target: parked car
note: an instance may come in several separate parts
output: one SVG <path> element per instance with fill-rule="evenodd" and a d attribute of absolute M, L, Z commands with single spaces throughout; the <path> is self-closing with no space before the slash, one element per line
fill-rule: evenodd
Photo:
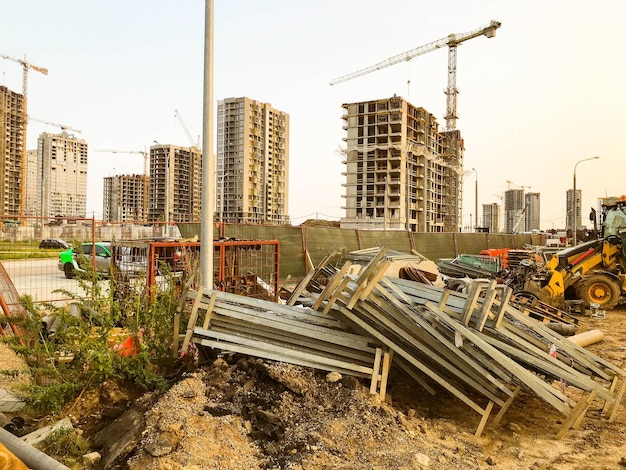
<path fill-rule="evenodd" d="M 109 276 L 111 265 L 111 242 L 96 242 L 95 244 L 89 243 L 82 243 L 77 253 L 71 248 L 59 254 L 58 269 L 64 272 L 66 278 L 71 279 L 75 277 L 77 271 L 84 272 L 87 266 L 93 266 L 93 259 L 95 256 L 95 268 L 97 273 Z"/>
<path fill-rule="evenodd" d="M 46 248 L 59 249 L 63 249 L 67 250 L 67 249 L 71 248 L 71 244 L 59 238 L 47 238 L 49 239 L 44 239 L 40 241 L 39 248 L 42 249 Z"/>
<path fill-rule="evenodd" d="M 77 272 L 84 272 L 88 269 L 93 269 L 94 257 L 95 255 L 95 268 L 97 273 L 107 277 L 111 274 L 114 260 L 113 255 L 114 251 L 111 242 L 96 242 L 95 247 L 90 243 L 82 243 L 77 253 L 72 249 L 61 252 L 59 256 L 58 269 L 65 273 L 66 278 L 70 279 L 74 278 Z M 129 275 L 138 275 L 146 272 L 147 264 L 145 257 L 139 256 L 128 247 L 118 247 L 115 251 L 115 269 L 123 272 Z"/>

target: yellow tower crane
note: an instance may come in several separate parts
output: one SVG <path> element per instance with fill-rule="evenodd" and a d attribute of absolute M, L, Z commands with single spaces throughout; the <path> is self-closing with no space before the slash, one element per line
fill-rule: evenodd
<path fill-rule="evenodd" d="M 491 21 L 489 24 L 478 29 L 464 33 L 453 34 L 430 43 L 394 56 L 376 64 L 346 75 L 336 78 L 329 83 L 333 85 L 356 78 L 395 64 L 410 60 L 415 57 L 434 51 L 443 47 L 448 46 L 448 86 L 445 92 L 447 97 L 446 122 L 446 131 L 451 131 L 455 130 L 456 126 L 457 115 L 456 111 L 458 90 L 456 86 L 457 50 L 457 46 L 466 41 L 481 36 L 485 36 L 489 38 L 494 37 L 497 29 L 502 25 L 497 21 Z"/>
<path fill-rule="evenodd" d="M 23 180 L 21 185 L 20 216 L 24 216 L 25 212 L 26 189 L 27 185 L 25 184 L 26 166 L 27 126 L 27 104 L 28 74 L 30 68 L 47 76 L 49 69 L 37 66 L 27 61 L 6 55 L 7 54 L 0 53 L 0 58 L 10 60 L 19 63 L 23 68 L 22 91 L 24 105 L 23 114 L 23 134 L 22 157 L 21 171 Z"/>
<path fill-rule="evenodd" d="M 139 154 L 143 155 L 144 162 L 143 173 L 143 217 L 146 222 L 148 217 L 147 210 L 148 188 L 148 152 L 139 150 L 124 150 L 102 149 L 98 149 L 94 152 L 102 152 L 118 154 Z"/>

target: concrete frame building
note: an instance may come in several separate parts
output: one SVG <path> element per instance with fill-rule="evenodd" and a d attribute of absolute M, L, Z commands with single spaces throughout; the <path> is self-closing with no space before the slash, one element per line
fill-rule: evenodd
<path fill-rule="evenodd" d="M 44 132 L 39 135 L 37 150 L 37 173 L 39 180 L 38 192 L 40 215 L 44 217 L 86 217 L 87 179 L 88 145 L 85 140 L 77 138 L 64 131 L 60 134 L 55 134 Z"/>
<path fill-rule="evenodd" d="M 536 192 L 530 192 L 525 194 L 525 224 L 524 231 L 540 230 L 540 193 Z"/>
<path fill-rule="evenodd" d="M 581 207 L 582 193 L 580 189 L 576 189 L 576 213 L 574 218 L 574 208 L 573 189 L 568 189 L 566 193 L 566 229 L 569 230 L 578 229 L 582 226 L 581 217 Z"/>
<path fill-rule="evenodd" d="M 2 132 L 0 139 L 0 171 L 2 175 L 0 182 L 0 216 L 22 216 L 25 209 L 26 169 L 24 142 L 25 132 L 25 101 L 23 95 L 12 91 L 4 86 L 0 86 L 0 132 Z"/>
<path fill-rule="evenodd" d="M 459 232 L 462 222 L 462 181 L 460 176 L 463 166 L 464 145 L 459 131 L 441 132 L 435 117 L 424 109 L 416 107 L 402 98 L 395 96 L 391 98 L 343 104 L 346 151 L 345 216 L 341 221 L 341 228 L 400 230 L 419 232 Z"/>
<path fill-rule="evenodd" d="M 103 195 L 103 220 L 109 222 L 142 222 L 147 220 L 144 210 L 144 197 L 146 180 L 143 175 L 118 175 L 104 178 Z"/>
<path fill-rule="evenodd" d="M 505 233 L 517 233 L 525 231 L 524 222 L 524 208 L 525 206 L 524 189 L 509 189 L 504 192 L 504 216 L 505 222 L 504 227 Z"/>
<path fill-rule="evenodd" d="M 482 221 L 481 223 L 482 227 L 487 229 L 491 233 L 499 233 L 501 230 L 501 206 L 496 203 L 489 204 L 482 204 Z"/>
<path fill-rule="evenodd" d="M 150 177 L 148 185 L 148 221 L 159 221 L 167 223 L 186 222 L 199 222 L 201 217 L 202 173 L 202 154 L 197 147 L 183 147 L 169 144 L 165 145 L 158 144 L 150 147 Z"/>
<path fill-rule="evenodd" d="M 272 107 L 270 103 L 264 103 L 245 97 L 223 99 L 218 102 L 217 119 L 216 215 L 218 220 L 231 223 L 272 224 L 289 224 L 288 206 L 289 136 L 289 115 Z"/>

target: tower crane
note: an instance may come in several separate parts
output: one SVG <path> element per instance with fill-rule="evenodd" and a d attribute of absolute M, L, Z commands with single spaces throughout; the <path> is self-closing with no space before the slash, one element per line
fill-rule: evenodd
<path fill-rule="evenodd" d="M 22 163 L 21 167 L 23 178 L 25 178 L 26 172 L 26 157 L 27 135 L 27 100 L 28 78 L 29 68 L 46 75 L 48 74 L 48 70 L 49 69 L 37 66 L 27 61 L 6 55 L 7 54 L 0 53 L 0 58 L 7 59 L 18 63 L 23 66 L 22 92 L 24 105 L 23 114 L 23 133 L 22 156 Z M 26 190 L 27 184 L 21 184 L 20 215 L 24 215 L 25 211 Z"/>
<path fill-rule="evenodd" d="M 79 133 L 82 133 L 82 131 L 77 129 L 75 129 L 67 125 L 57 123 L 37 118 L 34 117 L 29 115 L 27 120 L 33 121 L 57 127 L 64 131 L 68 130 Z"/>
<path fill-rule="evenodd" d="M 497 21 L 491 21 L 490 23 L 475 30 L 463 33 L 453 34 L 435 41 L 397 55 L 391 57 L 381 62 L 349 74 L 337 78 L 331 81 L 329 85 L 334 85 L 402 62 L 411 60 L 413 58 L 441 48 L 448 45 L 448 86 L 445 92 L 447 97 L 446 114 L 446 131 L 451 131 L 455 130 L 456 126 L 457 115 L 456 111 L 458 90 L 456 86 L 457 52 L 457 46 L 466 41 L 483 35 L 489 38 L 494 37 L 497 29 L 501 27 L 501 23 Z"/>
<path fill-rule="evenodd" d="M 139 154 L 143 155 L 144 162 L 143 171 L 143 215 L 146 220 L 148 215 L 147 212 L 148 185 L 148 152 L 139 150 L 125 150 L 103 149 L 96 149 L 95 152 L 102 152 L 118 154 Z"/>
<path fill-rule="evenodd" d="M 175 108 L 174 112 L 187 136 L 190 142 L 192 147 L 196 149 L 199 149 L 199 143 L 195 141 L 194 140 L 191 135 L 180 114 L 178 110 L 176 109 Z"/>

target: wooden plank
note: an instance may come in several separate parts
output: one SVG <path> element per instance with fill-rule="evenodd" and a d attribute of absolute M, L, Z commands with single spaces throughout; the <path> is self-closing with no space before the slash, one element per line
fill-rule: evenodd
<path fill-rule="evenodd" d="M 383 352 L 381 348 L 377 348 L 376 351 L 371 379 L 370 388 L 370 394 L 376 394 L 377 389 L 380 378 L 380 367 L 382 355 Z"/>
<path fill-rule="evenodd" d="M 303 322 L 287 318 L 275 317 L 271 313 L 250 311 L 224 306 L 218 303 L 215 307 L 215 312 L 228 317 L 242 320 L 248 322 L 252 325 L 262 325 L 275 328 L 281 330 L 297 331 L 304 336 L 316 338 L 325 338 L 326 341 L 339 343 L 341 340 L 345 344 L 352 340 L 351 346 L 356 348 L 358 344 L 362 348 L 368 349 L 367 339 L 359 335 L 339 330 L 335 330 L 322 326 Z M 337 341 L 332 339 L 337 337 Z"/>
<path fill-rule="evenodd" d="M 615 399 L 615 404 L 612 406 L 610 414 L 608 421 L 611 422 L 614 420 L 615 416 L 623 398 L 624 394 L 626 390 L 626 380 L 624 380 L 617 395 Z"/>
<path fill-rule="evenodd" d="M 461 349 L 456 347 L 453 340 L 446 337 L 442 332 L 437 330 L 427 319 L 419 315 L 417 309 L 401 303 L 394 296 L 387 292 L 381 289 L 377 289 L 376 294 L 382 296 L 388 300 L 398 312 L 402 312 L 407 317 L 434 338 L 439 341 L 440 345 L 445 347 L 456 355 L 462 359 L 464 367 L 470 366 L 483 375 L 486 380 L 494 385 L 506 394 L 509 391 L 503 384 L 495 379 L 488 371 L 491 370 L 503 380 L 507 380 L 507 376 L 497 370 L 493 364 L 489 364 L 491 367 L 487 370 L 486 364 L 477 362 L 475 356 L 471 356 Z M 404 323 L 404 328 L 417 337 L 420 337 L 420 332 L 415 326 Z M 378 297 L 372 295 L 371 300 L 380 304 Z M 386 308 L 385 311 L 393 315 L 393 308 Z M 393 329 L 393 324 L 388 327 Z"/>
<path fill-rule="evenodd" d="M 569 410 L 568 398 L 552 387 L 489 344 L 478 335 L 469 330 L 466 326 L 456 322 L 444 312 L 438 311 L 436 304 L 427 301 L 426 306 L 430 309 L 438 314 L 444 322 L 453 328 L 457 329 L 478 347 L 484 350 L 503 367 L 510 371 L 515 376 L 537 394 L 541 398 L 563 414 L 567 414 Z"/>
<path fill-rule="evenodd" d="M 506 412 L 509 408 L 512 403 L 519 393 L 521 389 L 521 385 L 518 384 L 514 390 L 513 393 L 501 408 L 499 412 L 494 419 L 494 425 L 497 425 L 501 420 Z"/>
<path fill-rule="evenodd" d="M 453 385 L 402 348 L 391 341 L 375 329 L 355 315 L 349 310 L 344 307 L 334 307 L 339 309 L 343 315 L 344 315 L 360 327 L 369 333 L 379 341 L 387 346 L 407 361 L 445 389 L 450 393 L 476 412 L 482 414 L 482 408 L 460 390 Z"/>
<path fill-rule="evenodd" d="M 386 351 L 383 355 L 382 367 L 380 383 L 379 387 L 380 391 L 379 393 L 380 399 L 384 401 L 386 396 L 386 390 L 388 379 L 389 372 L 393 355 L 393 351 Z"/>
<path fill-rule="evenodd" d="M 486 407 L 483 411 L 479 424 L 475 433 L 475 437 L 480 437 L 483 431 L 487 421 L 489 417 L 494 404 L 492 401 L 489 401 Z"/>
<path fill-rule="evenodd" d="M 214 291 L 210 298 L 209 302 L 206 308 L 205 319 L 204 317 L 203 325 L 203 329 L 207 329 L 209 325 L 217 297 L 217 293 L 215 292 Z"/>
<path fill-rule="evenodd" d="M 313 277 L 318 271 L 318 269 L 323 267 L 335 256 L 336 252 L 333 252 L 325 257 L 320 264 L 317 269 L 311 269 L 306 275 L 298 284 L 294 290 L 287 303 L 288 306 L 293 306 L 297 300 L 304 291 Z"/>
<path fill-rule="evenodd" d="M 501 399 L 495 395 L 497 388 L 502 392 L 508 391 L 504 385 L 496 381 L 492 376 L 485 374 L 481 374 L 474 376 L 465 371 L 468 362 L 479 368 L 481 367 L 469 358 L 465 353 L 449 344 L 445 351 L 443 344 L 426 343 L 418 340 L 417 335 L 412 335 L 396 323 L 395 324 L 388 318 L 381 314 L 376 316 L 378 325 L 385 326 L 386 330 L 382 333 L 389 337 L 389 331 L 417 350 L 422 352 L 426 358 L 437 366 L 448 371 L 453 375 L 464 382 L 478 392 L 496 402 L 503 403 Z M 366 313 L 371 312 L 372 305 L 362 304 L 357 307 L 357 312 L 352 313 Z M 462 354 L 467 358 L 467 361 L 459 362 L 455 361 L 453 357 L 446 354 L 451 351 L 457 355 Z M 425 321 L 423 327 L 428 330 L 431 334 L 441 336 L 439 333 L 432 329 L 428 323 Z M 383 312 L 392 311 L 392 308 L 382 308 Z M 488 378 L 483 382 L 482 378 Z M 493 389 L 489 386 L 495 386 Z M 449 361 L 445 360 L 446 356 Z"/>
<path fill-rule="evenodd" d="M 318 310 L 320 307 L 323 301 L 327 299 L 334 291 L 338 287 L 342 280 L 344 275 L 346 274 L 352 265 L 350 261 L 347 261 L 342 267 L 340 271 L 336 272 L 331 278 L 328 283 L 322 291 L 318 297 L 312 308 L 314 310 Z"/>
<path fill-rule="evenodd" d="M 207 339 L 203 339 L 202 341 L 196 344 L 214 349 L 247 355 L 275 361 L 282 362 L 328 371 L 335 371 L 346 375 L 350 375 L 366 379 L 370 377 L 371 373 L 366 374 L 341 368 L 333 367 L 328 365 L 296 358 L 292 357 L 285 357 L 278 354 L 267 351 L 262 351 L 255 348 L 249 347 Z"/>
<path fill-rule="evenodd" d="M 188 322 L 186 333 L 183 342 L 181 349 L 182 354 L 188 352 L 188 346 L 198 317 L 198 313 L 200 302 L 202 298 L 202 295 L 197 295 L 194 301 Z"/>
<path fill-rule="evenodd" d="M 586 398 L 584 397 L 580 399 L 568 416 L 564 421 L 556 436 L 557 439 L 561 439 L 569 430 L 580 417 L 582 415 L 583 417 L 595 395 L 595 390 L 590 393 L 590 396 Z"/>
<path fill-rule="evenodd" d="M 497 294 L 496 284 L 497 286 L 496 280 L 492 280 L 489 285 L 485 287 L 485 295 L 482 301 L 482 307 L 479 311 L 478 316 L 475 327 L 478 331 L 482 331 L 486 322 L 490 315 L 493 317 L 491 310 L 492 306 Z"/>
<path fill-rule="evenodd" d="M 314 338 L 310 338 L 257 326 L 253 329 L 249 327 L 237 329 L 232 324 L 226 327 L 219 323 L 214 321 L 211 329 L 219 332 L 236 334 L 262 343 L 279 344 L 285 344 L 295 349 L 300 349 L 306 351 L 310 351 L 332 357 L 355 361 L 362 363 L 370 363 L 375 351 L 367 352 L 348 348 L 343 345 L 330 342 L 322 342 Z M 195 328 L 192 340 L 197 337 L 201 337 L 203 329 Z"/>

